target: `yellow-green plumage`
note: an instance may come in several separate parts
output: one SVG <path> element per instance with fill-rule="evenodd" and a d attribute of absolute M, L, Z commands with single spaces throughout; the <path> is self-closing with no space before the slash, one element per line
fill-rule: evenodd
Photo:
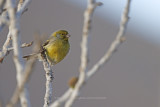
<path fill-rule="evenodd" d="M 65 58 L 65 57 L 68 53 L 70 48 L 70 45 L 68 39 L 70 36 L 67 31 L 63 30 L 59 30 L 59 31 L 54 32 L 47 41 L 43 44 L 43 48 L 46 54 L 48 61 L 49 59 L 50 64 L 54 65 L 58 63 Z M 41 53 L 36 53 L 38 54 L 33 54 L 26 56 L 23 57 L 29 59 L 32 57 L 35 57 L 39 55 Z"/>
<path fill-rule="evenodd" d="M 64 59 L 64 58 L 67 54 L 69 51 L 70 47 L 68 39 L 69 38 L 68 34 L 69 35 L 67 31 L 63 30 L 59 30 L 61 31 L 54 32 L 51 36 L 47 44 L 45 45 L 44 46 L 45 51 L 46 49 L 46 53 L 47 57 L 51 64 L 56 64 L 60 62 L 60 61 Z"/>
<path fill-rule="evenodd" d="M 44 47 L 46 50 L 46 54 L 49 60 L 52 64 L 56 64 L 62 60 L 63 60 L 65 56 L 66 56 L 69 51 L 70 47 L 68 40 L 65 40 L 57 39 L 53 42 L 55 43 L 51 43 L 47 45 Z"/>

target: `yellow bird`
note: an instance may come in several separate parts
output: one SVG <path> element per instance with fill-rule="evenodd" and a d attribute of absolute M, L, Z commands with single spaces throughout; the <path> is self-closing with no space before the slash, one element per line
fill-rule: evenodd
<path fill-rule="evenodd" d="M 44 50 L 48 60 L 52 66 L 53 65 L 54 65 L 58 63 L 63 60 L 68 53 L 70 49 L 70 47 L 69 40 L 68 40 L 70 36 L 68 32 L 65 30 L 60 30 L 55 32 L 49 37 L 49 38 L 42 46 Z M 39 53 L 35 54 L 33 54 L 26 56 L 22 57 L 25 58 L 29 59 L 34 56 L 35 57 L 41 54 Z"/>

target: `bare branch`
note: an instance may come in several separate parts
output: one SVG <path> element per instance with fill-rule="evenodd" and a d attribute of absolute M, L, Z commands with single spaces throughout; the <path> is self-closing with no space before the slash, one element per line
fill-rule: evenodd
<path fill-rule="evenodd" d="M 23 43 L 21 46 L 21 48 L 30 47 L 33 43 L 33 41 L 29 43 Z"/>
<path fill-rule="evenodd" d="M 49 106 L 52 107 L 58 107 L 63 104 L 64 104 L 65 101 L 68 100 L 68 99 L 70 96 L 73 90 L 74 89 L 70 88 L 59 98 L 57 98 L 57 100 Z"/>
<path fill-rule="evenodd" d="M 0 3 L 0 13 L 4 12 L 3 11 L 3 8 L 5 4 L 6 0 L 1 0 Z"/>
<path fill-rule="evenodd" d="M 17 12 L 17 17 L 19 17 L 27 10 L 29 10 L 27 8 L 28 6 L 31 2 L 31 0 L 20 0 L 18 5 Z"/>
<path fill-rule="evenodd" d="M 28 60 L 25 66 L 24 74 L 23 75 L 23 79 L 19 87 L 18 84 L 11 99 L 8 105 L 6 106 L 9 107 L 14 107 L 14 106 L 18 101 L 20 93 L 22 92 L 26 84 L 29 79 L 29 78 L 31 75 L 36 59 L 34 56 L 32 59 Z M 38 41 L 36 38 L 36 42 L 33 48 L 33 53 L 37 53 L 39 51 L 41 42 L 38 38 Z"/>
<path fill-rule="evenodd" d="M 11 33 L 10 30 L 7 36 L 7 38 L 5 42 L 1 51 L 0 52 L 0 62 L 1 64 L 5 56 L 9 53 L 8 49 L 11 45 Z"/>
<path fill-rule="evenodd" d="M 14 50 L 10 47 L 11 45 L 11 35 L 10 31 L 9 31 L 6 41 L 4 44 L 3 48 L 4 49 L 0 50 L 0 62 L 1 64 L 4 58 L 9 52 L 10 50 Z M 17 13 L 18 16 L 19 14 L 19 18 L 21 14 L 27 10 L 27 7 L 31 1 L 32 0 L 27 0 L 23 1 L 25 0 L 20 0 L 18 4 Z M 6 23 L 8 26 L 10 23 L 7 17 L 9 16 L 6 14 L 6 10 L 8 9 L 5 9 L 5 13 L 4 11 L 1 17 L 0 15 L 0 32 Z M 33 44 L 31 43 L 30 45 L 29 43 L 28 46 L 27 45 L 28 44 L 24 44 L 23 44 L 22 48 L 25 47 L 28 47 Z M 5 1 L 5 0 L 4 1 L 2 0 L 0 3 L 2 5 L 4 5 Z M 14 12 L 15 12 L 15 11 L 13 8 Z M 26 45 L 26 46 L 23 46 L 25 45 Z"/>
<path fill-rule="evenodd" d="M 115 40 L 113 42 L 111 46 L 107 52 L 102 59 L 91 69 L 92 70 L 88 72 L 87 75 L 88 78 L 87 79 L 93 75 L 104 63 L 108 61 L 108 60 L 118 47 L 122 42 L 121 40 L 122 36 L 124 36 L 125 31 L 128 20 L 129 9 L 130 5 L 130 0 L 128 0 L 126 7 L 122 16 L 121 22 L 120 25 L 120 29 Z M 66 107 L 70 107 L 75 99 L 75 96 L 78 96 L 78 90 L 77 92 L 75 91 L 74 90 L 69 100 L 67 101 L 71 101 L 69 103 L 67 102 L 69 104 L 66 104 Z M 76 88 L 78 84 L 79 83 L 77 83 Z M 84 84 L 80 84 L 81 86 Z"/>
<path fill-rule="evenodd" d="M 122 19 L 121 19 L 119 31 L 116 37 L 116 38 L 112 43 L 109 49 L 106 53 L 100 60 L 100 61 L 95 64 L 92 69 L 88 71 L 86 77 L 87 75 L 87 78 L 91 77 L 97 70 L 98 72 L 98 69 L 106 63 L 111 57 L 115 51 L 115 50 L 119 49 L 118 48 L 121 44 L 122 43 L 125 41 L 125 37 L 124 36 L 127 24 L 129 17 L 128 17 L 130 6 L 130 4 L 131 0 L 128 0 L 128 1 L 125 8 L 123 13 L 122 15 Z"/>
<path fill-rule="evenodd" d="M 51 103 L 52 95 L 52 90 L 53 84 L 52 86 L 53 76 L 53 72 L 49 63 L 46 57 L 45 51 L 44 50 L 41 54 L 41 55 L 43 62 L 44 69 L 46 73 L 46 91 L 44 99 L 44 103 L 43 107 L 49 107 L 50 103 Z"/>
<path fill-rule="evenodd" d="M 17 74 L 17 82 L 19 87 L 21 86 L 24 68 L 24 60 L 22 58 L 22 51 L 20 47 L 21 42 L 20 37 L 21 37 L 20 33 L 19 20 L 20 17 L 17 17 L 15 13 L 16 13 L 14 7 L 15 9 L 15 0 L 7 0 L 7 8 L 8 14 L 10 18 L 9 32 L 11 33 L 12 37 L 12 43 L 14 50 L 13 48 L 14 56 L 15 57 L 13 57 L 16 68 Z M 20 93 L 20 97 L 21 105 L 23 107 L 30 107 L 30 102 L 28 97 L 29 95 L 27 88 L 25 87 L 23 91 Z"/>
<path fill-rule="evenodd" d="M 88 55 L 88 42 L 89 38 L 88 40 L 90 30 L 91 28 L 91 24 L 92 20 L 91 19 L 93 15 L 94 9 L 98 6 L 102 4 L 103 3 L 96 3 L 95 0 L 88 0 L 88 4 L 87 8 L 84 13 L 84 21 L 83 32 L 82 36 L 81 51 L 82 49 L 81 54 L 81 58 L 80 73 L 78 81 L 71 95 L 65 105 L 65 107 L 70 107 L 73 103 L 77 97 L 81 87 L 82 87 L 83 84 L 85 80 L 87 68 L 89 58 Z"/>
<path fill-rule="evenodd" d="M 33 41 L 29 43 L 23 43 L 21 46 L 21 48 L 30 47 L 33 43 Z M 6 50 L 10 51 L 13 50 L 13 47 L 11 47 Z"/>
<path fill-rule="evenodd" d="M 6 10 L 7 9 L 4 9 L 6 2 L 6 0 L 1 0 L 0 3 L 0 31 L 3 29 L 6 24 L 9 24 L 8 17 Z"/>
<path fill-rule="evenodd" d="M 22 81 L 20 85 L 16 87 L 15 91 L 11 99 L 11 100 L 7 106 L 8 107 L 14 107 L 14 105 L 18 102 L 19 96 L 23 90 L 32 72 L 32 71 L 36 58 L 31 58 L 33 59 L 30 59 L 27 63 L 25 67 L 25 71 L 24 69 L 25 73 L 24 71 L 24 76 Z"/>
<path fill-rule="evenodd" d="M 1 23 L 0 21 L 1 24 L 5 24 L 9 25 L 9 22 L 7 18 L 0 16 L 0 19 Z"/>
<path fill-rule="evenodd" d="M 11 37 L 7 38 L 7 39 L 3 47 L 2 51 L 0 51 L 0 62 L 1 64 L 5 56 L 7 56 L 10 51 L 13 50 L 13 47 L 10 47 L 11 43 Z M 32 42 L 28 43 L 23 43 L 21 46 L 21 48 L 29 47 L 34 43 Z M 10 34 L 9 35 L 10 37 Z"/>
<path fill-rule="evenodd" d="M 128 1 L 125 8 L 123 13 L 122 16 L 121 22 L 120 24 L 120 28 L 116 38 L 112 43 L 109 49 L 106 53 L 100 60 L 100 61 L 95 64 L 92 69 L 87 72 L 86 74 L 86 78 L 85 82 L 87 82 L 89 78 L 93 76 L 94 73 L 95 75 L 95 72 L 99 70 L 109 59 L 118 48 L 121 43 L 125 41 L 124 33 L 125 33 L 126 28 L 128 20 L 128 16 L 130 7 L 130 4 L 131 0 L 128 0 Z M 68 99 L 69 103 L 67 102 L 65 106 L 68 107 L 70 107 L 75 99 L 74 95 L 75 96 L 77 97 L 78 95 L 78 91 L 73 90 L 70 92 L 71 91 L 66 91 L 65 96 L 66 94 L 69 99 L 69 101 Z M 64 103 L 66 100 L 62 100 L 63 98 L 63 97 L 62 95 L 60 98 L 53 103 L 51 107 L 57 107 Z M 89 2 L 89 3 L 93 3 L 96 1 L 92 0 L 90 1 Z M 84 86 L 82 83 L 80 87 Z M 77 83 L 75 88 L 76 88 L 78 83 Z M 72 94 L 70 97 L 70 93 Z M 97 3 L 100 4 L 102 3 Z"/>

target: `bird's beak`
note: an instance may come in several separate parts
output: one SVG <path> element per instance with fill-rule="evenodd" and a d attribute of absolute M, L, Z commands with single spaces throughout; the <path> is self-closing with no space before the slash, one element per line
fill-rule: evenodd
<path fill-rule="evenodd" d="M 66 37 L 68 38 L 72 35 L 69 34 L 67 34 Z"/>

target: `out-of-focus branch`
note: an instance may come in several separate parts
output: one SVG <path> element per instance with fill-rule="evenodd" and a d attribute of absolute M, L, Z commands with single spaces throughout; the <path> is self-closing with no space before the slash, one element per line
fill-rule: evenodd
<path fill-rule="evenodd" d="M 14 107 L 14 106 L 18 101 L 20 94 L 23 90 L 25 85 L 29 79 L 29 78 L 31 75 L 36 59 L 34 56 L 33 58 L 32 58 L 29 60 L 27 62 L 25 66 L 23 77 L 23 79 L 20 85 L 18 87 L 18 84 L 11 99 L 7 106 L 8 107 Z M 39 38 L 34 39 L 36 40 L 33 48 L 33 53 L 35 53 L 39 52 L 41 41 Z"/>
<path fill-rule="evenodd" d="M 11 99 L 8 105 L 6 106 L 9 107 L 14 107 L 14 105 L 18 102 L 20 94 L 22 93 L 20 92 L 23 92 L 25 86 L 32 72 L 33 67 L 35 62 L 35 58 L 31 58 L 33 59 L 30 59 L 27 63 L 25 67 L 25 70 L 23 71 L 25 71 L 23 75 L 24 75 L 21 83 L 20 84 L 19 86 L 18 84 Z M 23 107 L 28 107 L 28 105 L 31 105 L 27 103 L 28 104 L 23 105 Z"/>
<path fill-rule="evenodd" d="M 15 5 L 16 1 L 14 0 L 7 0 L 7 9 L 10 20 L 9 31 L 11 33 L 12 39 L 12 43 L 13 47 L 14 57 L 13 57 L 16 68 L 17 74 L 17 81 L 19 88 L 22 83 L 24 67 L 24 60 L 22 58 L 22 51 L 20 46 L 21 42 L 20 37 L 21 37 L 20 33 L 19 20 L 20 17 L 17 17 L 16 14 L 15 9 Z M 30 101 L 28 97 L 29 95 L 27 88 L 25 87 L 21 93 L 20 92 L 20 96 L 21 106 L 24 107 L 30 107 Z"/>
<path fill-rule="evenodd" d="M 3 13 L 7 10 L 5 9 L 4 8 L 6 0 L 1 0 L 0 3 L 0 26 L 4 23 L 10 24 L 9 23 L 9 21 L 8 20 Z"/>
<path fill-rule="evenodd" d="M 49 106 L 52 107 L 60 107 L 60 105 L 64 104 L 64 103 L 70 96 L 73 90 L 74 89 L 70 88 L 59 98 L 57 98 L 57 100 Z"/>
<path fill-rule="evenodd" d="M 3 8 L 5 8 L 6 0 L 0 0 L 0 31 L 3 29 L 6 24 L 9 24 L 8 17 L 6 16 L 8 16 L 6 11 L 7 10 Z"/>
<path fill-rule="evenodd" d="M 5 56 L 9 53 L 8 49 L 11 45 L 11 33 L 10 30 L 7 36 L 7 38 L 5 42 L 1 51 L 0 52 L 0 64 L 2 62 Z"/>
<path fill-rule="evenodd" d="M 2 102 L 0 100 L 0 107 L 2 107 Z"/>
<path fill-rule="evenodd" d="M 58 99 L 49 106 L 52 107 L 60 107 L 60 105 L 63 105 L 65 101 L 67 101 L 71 94 L 72 94 L 73 90 L 74 89 L 76 84 L 78 80 L 78 77 L 72 77 L 68 82 L 68 84 L 70 88 L 59 98 L 58 97 L 55 99 Z"/>
<path fill-rule="evenodd" d="M 88 71 L 86 77 L 87 75 L 87 78 L 91 77 L 94 73 L 95 74 L 96 71 L 98 71 L 98 69 L 102 66 L 110 59 L 114 52 L 116 52 L 116 51 L 123 41 L 125 41 L 125 37 L 124 36 L 126 29 L 127 24 L 129 17 L 128 15 L 129 13 L 130 8 L 131 0 L 128 0 L 126 6 L 122 15 L 121 21 L 120 24 L 119 31 L 115 39 L 112 43 L 110 47 L 106 53 L 99 61 L 99 62 L 96 63 L 91 70 Z"/>
<path fill-rule="evenodd" d="M 6 40 L 1 51 L 0 52 L 0 62 L 2 62 L 4 58 L 9 52 L 9 51 L 13 49 L 14 55 L 14 60 L 17 72 L 17 84 L 18 82 L 17 89 L 13 97 L 10 104 L 12 107 L 12 103 L 15 104 L 18 100 L 20 94 L 21 105 L 23 107 L 30 107 L 30 102 L 28 96 L 29 95 L 28 92 L 27 88 L 23 88 L 25 87 L 25 81 L 23 84 L 23 71 L 30 71 L 32 67 L 31 66 L 33 65 L 34 61 L 30 60 L 30 63 L 25 67 L 29 67 L 24 69 L 24 62 L 22 58 L 21 44 L 20 35 L 19 19 L 22 13 L 26 8 L 31 0 L 26 0 L 24 3 L 24 0 L 20 0 L 18 4 L 17 13 L 15 9 L 16 0 L 2 0 L 0 3 L 1 14 L 0 18 L 3 19 L 5 19 L 0 21 L 0 31 L 2 27 L 3 29 L 4 24 L 10 25 L 9 26 L 9 32 Z M 23 44 L 22 47 L 27 47 L 33 44 L 31 43 L 29 44 Z M 3 9 L 4 5 L 5 1 L 6 2 L 6 6 L 5 9 Z M 11 48 L 11 47 L 11 42 L 13 46 L 13 48 Z M 9 12 L 8 13 L 8 14 L 5 13 Z M 8 19 L 9 16 L 9 21 Z M 18 92 L 19 94 L 17 94 Z M 15 97 L 16 96 L 18 97 Z"/>
<path fill-rule="evenodd" d="M 0 3 L 0 8 L 3 6 L 4 2 L 4 0 L 1 0 Z"/>
<path fill-rule="evenodd" d="M 4 57 L 8 54 L 10 50 L 14 50 L 10 47 L 11 45 L 11 39 L 12 41 L 11 36 L 10 29 L 6 40 L 3 46 L 2 50 L 0 50 L 0 63 L 3 61 Z M 23 1 L 25 0 L 20 0 L 17 7 L 17 12 L 15 17 L 19 16 L 18 19 L 20 17 L 23 12 L 24 12 L 31 1 L 32 0 L 27 0 Z M 1 17 L 0 15 L 0 32 L 1 30 L 4 26 L 5 24 L 9 25 L 10 23 L 7 17 L 8 17 L 8 14 L 6 14 L 6 10 L 8 9 L 5 9 L 5 13 L 4 11 Z M 3 7 L 1 5 L 4 5 L 5 1 L 6 0 L 2 0 L 0 3 L 0 6 Z M 24 45 L 24 43 L 22 47 L 27 47 L 29 47 L 29 43 L 28 46 L 27 45 L 27 44 L 25 44 L 26 46 L 24 46 Z M 15 11 L 13 8 L 14 12 L 15 12 Z"/>
<path fill-rule="evenodd" d="M 0 19 L 0 32 L 6 24 L 8 25 L 9 24 L 8 21 L 8 14 L 6 14 L 6 10 L 7 10 L 4 6 L 4 5 L 7 0 L 1 0 L 0 3 L 0 16 L 1 14 Z M 16 17 L 20 17 L 22 14 L 28 10 L 28 8 L 27 8 L 31 1 L 32 0 L 19 0 L 19 2 L 17 8 Z"/>
<path fill-rule="evenodd" d="M 50 103 L 51 103 L 52 95 L 52 90 L 53 84 L 52 86 L 53 76 L 53 72 L 49 63 L 46 57 L 45 51 L 44 50 L 41 54 L 42 59 L 45 72 L 46 72 L 46 92 L 44 98 L 44 103 L 43 107 L 49 107 Z"/>
<path fill-rule="evenodd" d="M 33 43 L 33 41 L 29 43 L 23 43 L 21 46 L 21 48 L 30 47 Z"/>
<path fill-rule="evenodd" d="M 25 0 L 19 0 L 18 6 L 17 7 L 17 11 L 19 11 L 24 3 Z"/>
<path fill-rule="evenodd" d="M 0 16 L 0 23 L 2 24 L 6 23 L 5 24 L 9 25 L 9 22 L 7 18 Z"/>
<path fill-rule="evenodd" d="M 91 19 L 93 15 L 94 9 L 98 6 L 102 5 L 102 3 L 98 2 L 97 2 L 94 0 L 88 0 L 88 4 L 87 8 L 84 13 L 84 21 L 83 32 L 82 36 L 81 51 L 81 58 L 80 73 L 78 81 L 71 95 L 65 105 L 65 107 L 70 107 L 73 103 L 77 97 L 79 93 L 80 89 L 82 86 L 85 80 L 87 68 L 89 58 L 88 57 L 88 42 L 89 38 L 88 40 L 90 30 L 91 28 L 91 24 L 92 20 Z"/>
<path fill-rule="evenodd" d="M 7 56 L 10 51 L 13 50 L 13 47 L 10 47 L 11 43 L 11 37 L 7 38 L 7 39 L 4 45 L 2 50 L 0 52 L 0 62 L 1 64 L 5 56 Z M 34 43 L 32 42 L 28 43 L 23 43 L 21 46 L 21 48 L 29 47 Z M 10 34 L 7 35 L 10 36 Z"/>
<path fill-rule="evenodd" d="M 21 46 L 21 48 L 30 47 L 33 43 L 33 41 L 29 43 L 23 43 Z M 6 50 L 10 51 L 13 50 L 13 47 L 11 47 Z"/>
<path fill-rule="evenodd" d="M 28 6 L 31 2 L 31 0 L 20 0 L 17 8 L 17 17 L 19 17 L 27 10 L 29 10 L 27 8 Z"/>
<path fill-rule="evenodd" d="M 122 15 L 122 19 L 121 19 L 119 31 L 117 35 L 115 40 L 112 43 L 109 49 L 103 57 L 90 69 L 92 70 L 89 70 L 86 74 L 86 78 L 85 82 L 87 82 L 89 78 L 93 76 L 94 73 L 95 75 L 95 72 L 99 70 L 111 57 L 115 51 L 115 49 L 116 51 L 122 42 L 123 44 L 123 40 L 124 42 L 125 40 L 124 36 L 127 24 L 129 18 L 128 16 L 130 8 L 130 4 L 131 0 L 128 0 L 126 6 Z M 74 91 L 73 89 L 70 93 L 70 91 L 67 90 L 64 95 L 62 96 L 51 105 L 51 107 L 58 107 L 70 97 L 71 99 L 70 95 L 71 93 L 73 94 L 71 95 L 76 94 L 78 95 L 78 93 L 73 93 L 72 92 L 74 92 Z M 68 95 L 65 98 L 65 100 L 63 100 L 63 96 L 65 95 Z M 66 107 L 70 107 L 72 105 L 66 105 Z M 91 0 L 90 4 L 91 3 L 94 1 Z M 83 84 L 82 85 L 83 87 Z"/>
<path fill-rule="evenodd" d="M 3 12 L 3 8 L 5 4 L 6 0 L 1 0 L 0 3 L 0 13 L 2 13 Z M 0 15 L 1 15 L 2 14 L 0 14 Z"/>

